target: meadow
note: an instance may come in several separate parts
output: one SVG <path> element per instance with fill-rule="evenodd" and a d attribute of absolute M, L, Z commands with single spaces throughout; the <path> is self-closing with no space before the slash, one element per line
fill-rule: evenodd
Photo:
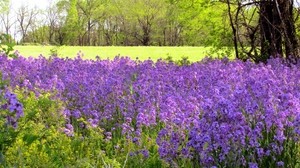
<path fill-rule="evenodd" d="M 280 59 L 271 59 L 267 64 L 257 64 L 235 60 L 206 58 L 199 62 L 191 63 L 183 62 L 175 63 L 169 60 L 151 60 L 137 61 L 127 57 L 116 57 L 110 60 L 74 58 L 47 57 L 29 58 L 19 55 L 15 60 L 2 55 L 0 61 L 1 80 L 0 85 L 0 134 L 0 167 L 92 167 L 119 168 L 128 167 L 132 168 L 183 167 L 191 168 L 198 167 L 247 167 L 251 168 L 264 167 L 299 167 L 300 148 L 300 96 L 299 91 L 300 65 L 285 66 Z"/>
<path fill-rule="evenodd" d="M 158 47 L 152 46 L 148 47 L 140 46 L 129 47 L 115 46 L 97 47 L 89 46 L 44 46 L 40 45 L 20 46 L 20 45 L 13 48 L 19 51 L 21 55 L 27 57 L 31 56 L 34 57 L 38 57 L 39 55 L 48 56 L 53 55 L 53 53 L 57 53 L 60 57 L 64 57 L 74 58 L 80 52 L 84 54 L 83 59 L 95 59 L 96 55 L 103 59 L 107 59 L 108 58 L 113 59 L 116 55 L 124 56 L 128 56 L 132 59 L 146 60 L 149 59 L 156 60 L 161 58 L 164 59 L 171 56 L 173 60 L 179 60 L 184 57 L 188 57 L 190 61 L 199 61 L 206 56 L 213 56 L 215 57 L 221 54 L 209 54 L 212 48 L 210 47 Z"/>

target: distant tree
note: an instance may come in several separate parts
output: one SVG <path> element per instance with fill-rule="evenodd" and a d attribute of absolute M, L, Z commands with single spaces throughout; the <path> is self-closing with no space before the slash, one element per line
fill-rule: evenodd
<path fill-rule="evenodd" d="M 10 32 L 12 27 L 15 23 L 16 22 L 13 18 L 12 14 L 11 13 L 11 4 L 9 4 L 9 7 L 7 8 L 8 9 L 0 13 L 0 19 L 2 24 L 4 28 L 4 33 L 8 35 L 8 34 L 12 33 Z"/>
<path fill-rule="evenodd" d="M 230 39 L 231 34 L 230 30 L 229 21 L 227 18 L 226 5 L 215 1 L 209 0 L 168 0 L 173 7 L 173 13 L 170 14 L 173 18 L 172 22 L 175 27 L 174 32 L 171 37 L 175 38 L 180 36 L 184 44 L 192 45 L 196 46 L 198 45 L 209 46 L 213 46 L 217 48 L 221 48 L 225 46 L 232 46 Z M 180 32 L 180 34 L 177 33 Z"/>
<path fill-rule="evenodd" d="M 115 1 L 115 5 L 119 7 L 119 12 L 125 15 L 126 17 L 126 21 L 131 23 L 130 28 L 131 26 L 131 30 L 128 30 L 127 34 L 128 33 L 133 37 L 142 45 L 147 46 L 151 44 L 152 36 L 155 30 L 154 27 L 158 29 L 159 27 L 160 29 L 162 25 L 158 25 L 159 21 L 165 17 L 166 10 L 166 6 L 167 6 L 166 2 L 159 0 L 126 0 L 128 1 L 118 0 L 120 1 Z"/>
<path fill-rule="evenodd" d="M 33 30 L 28 31 L 26 38 L 30 41 L 28 42 L 35 42 L 33 43 L 43 44 L 48 43 L 48 39 L 49 27 L 44 24 L 44 26 L 35 27 Z"/>
<path fill-rule="evenodd" d="M 63 31 L 65 35 L 64 43 L 66 44 L 73 45 L 77 45 L 78 43 L 78 35 L 80 30 L 79 27 L 78 13 L 77 8 L 77 0 L 69 0 L 68 3 L 67 14 L 65 22 L 63 29 Z"/>
<path fill-rule="evenodd" d="M 80 19 L 82 22 L 82 28 L 84 31 L 82 37 L 82 44 L 85 45 L 91 45 L 92 43 L 92 34 L 93 30 L 97 24 L 97 21 L 104 17 L 104 11 L 106 3 L 104 0 L 79 0 L 78 3 L 78 11 Z"/>
<path fill-rule="evenodd" d="M 57 4 L 55 4 L 51 2 L 48 6 L 45 12 L 45 15 L 47 19 L 48 33 L 48 40 L 47 40 L 50 44 L 54 44 L 58 43 L 55 38 L 57 35 L 55 34 L 59 34 L 57 32 L 60 27 L 60 14 L 56 5 Z"/>
<path fill-rule="evenodd" d="M 35 21 L 35 19 L 38 14 L 38 10 L 36 9 L 29 9 L 28 7 L 22 6 L 18 9 L 17 14 L 17 20 L 21 34 L 22 35 L 21 42 L 28 42 L 25 40 L 30 40 L 25 38 L 27 38 L 27 34 L 30 28 L 30 26 L 33 26 Z"/>

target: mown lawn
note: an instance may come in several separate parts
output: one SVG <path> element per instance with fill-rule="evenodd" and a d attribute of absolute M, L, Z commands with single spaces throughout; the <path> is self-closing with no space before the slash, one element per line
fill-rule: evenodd
<path fill-rule="evenodd" d="M 113 46 L 105 47 L 81 46 L 63 46 L 59 47 L 51 46 L 15 46 L 15 50 L 18 50 L 22 56 L 28 57 L 31 56 L 36 57 L 40 55 L 47 56 L 51 55 L 51 50 L 56 51 L 60 57 L 67 57 L 72 58 L 76 56 L 79 51 L 84 54 L 83 58 L 88 59 L 93 59 L 98 56 L 103 59 L 109 58 L 111 59 L 115 57 L 116 55 L 127 56 L 131 57 L 133 59 L 139 58 L 139 60 L 145 60 L 149 58 L 153 60 L 156 60 L 160 58 L 166 58 L 169 56 L 171 56 L 173 60 L 179 60 L 183 57 L 188 57 L 190 61 L 196 61 L 200 60 L 206 56 L 208 56 L 208 52 L 210 51 L 211 47 L 144 47 L 140 46 L 130 47 L 117 47 Z M 218 56 L 216 54 L 212 56 Z"/>

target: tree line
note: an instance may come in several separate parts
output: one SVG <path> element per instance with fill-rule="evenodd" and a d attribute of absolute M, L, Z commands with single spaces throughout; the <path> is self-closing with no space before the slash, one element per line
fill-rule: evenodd
<path fill-rule="evenodd" d="M 35 43 L 55 45 L 103 46 L 196 46 L 213 46 L 216 48 L 221 48 L 228 47 L 235 50 L 235 57 L 244 60 L 251 59 L 257 62 L 264 61 L 271 57 L 282 56 L 286 57 L 290 62 L 297 59 L 300 53 L 298 40 L 299 34 L 299 4 L 293 0 L 125 0 L 62 0 L 52 1 L 45 10 L 23 6 L 14 11 L 10 10 L 9 0 L 2 0 L 0 4 L 1 8 L 0 20 L 3 33 L 11 35 L 10 41 L 16 39 L 16 34 L 20 34 L 19 43 Z"/>
<path fill-rule="evenodd" d="M 11 32 L 19 33 L 20 37 L 19 43 L 44 43 L 54 45 L 73 45 L 96 46 L 116 45 L 117 46 L 147 46 L 151 45 L 158 46 L 180 46 L 187 45 L 192 46 L 209 45 L 217 41 L 223 45 L 229 45 L 231 33 L 227 31 L 229 28 L 227 16 L 224 3 L 216 3 L 212 2 L 206 3 L 202 0 L 195 1 L 159 0 L 63 0 L 59 0 L 52 3 L 44 10 L 22 6 L 15 11 L 9 10 L 1 13 L 2 31 L 13 36 L 17 36 Z M 11 15 L 15 15 L 14 19 Z"/>

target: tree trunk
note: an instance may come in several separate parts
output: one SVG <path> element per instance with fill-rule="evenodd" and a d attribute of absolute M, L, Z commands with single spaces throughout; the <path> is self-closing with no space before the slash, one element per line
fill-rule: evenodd
<path fill-rule="evenodd" d="M 260 3 L 260 17 L 259 22 L 260 26 L 261 44 L 261 59 L 260 61 L 266 62 L 270 57 L 271 56 L 275 57 L 278 55 L 283 55 L 282 45 L 282 41 L 281 24 L 280 26 L 281 21 L 275 5 L 273 1 L 269 0 L 270 1 L 265 1 Z"/>
<path fill-rule="evenodd" d="M 92 24 L 90 18 L 88 22 L 88 28 L 87 26 L 88 30 L 86 31 L 88 31 L 87 44 L 89 47 L 91 44 L 91 36 Z"/>
<path fill-rule="evenodd" d="M 243 53 L 236 54 L 236 59 L 246 54 L 246 59 L 251 59 L 257 62 L 266 62 L 271 56 L 276 57 L 280 56 L 286 59 L 290 63 L 295 63 L 300 57 L 300 48 L 298 39 L 296 34 L 295 23 L 295 19 L 293 15 L 295 13 L 294 0 L 272 0 L 250 1 L 245 2 L 240 0 L 235 3 L 237 9 L 235 12 L 235 18 L 232 18 L 230 7 L 233 5 L 232 1 L 226 0 L 222 0 L 222 2 L 226 2 L 228 6 L 228 13 L 230 18 L 230 22 L 232 29 L 234 37 L 234 44 L 236 52 L 237 48 L 241 49 Z M 255 10 L 258 9 L 259 13 L 259 20 L 258 24 L 254 26 L 250 24 L 252 20 L 255 13 L 248 18 L 245 12 L 249 6 Z M 251 49 L 245 48 L 250 45 L 244 42 L 239 38 L 246 37 L 250 38 Z M 244 29 L 251 30 L 245 32 Z M 256 51 L 260 50 L 260 54 Z"/>
<path fill-rule="evenodd" d="M 299 48 L 299 43 L 296 34 L 294 17 L 293 16 L 293 1 L 291 0 L 277 0 L 276 7 L 282 21 L 281 22 L 281 26 L 283 29 L 283 34 L 285 42 L 285 53 L 287 58 L 291 61 L 291 59 L 296 60 L 296 58 L 299 58 L 299 53 L 300 55 Z"/>
<path fill-rule="evenodd" d="M 238 47 L 238 43 L 237 34 L 236 27 L 234 25 L 233 16 L 232 18 L 231 9 L 230 2 L 231 1 L 227 0 L 227 7 L 229 18 L 232 31 L 233 35 L 233 39 L 235 52 L 235 55 L 237 59 L 240 59 L 239 54 Z"/>
<path fill-rule="evenodd" d="M 269 0 L 267 1 L 262 1 L 260 4 L 260 20 L 259 25 L 260 23 L 261 47 L 261 56 L 262 56 L 260 61 L 266 62 L 271 56 L 275 57 L 279 55 L 283 57 L 283 52 L 288 60 L 300 57 L 299 56 L 299 45 L 298 40 L 296 36 L 295 24 L 293 16 L 293 0 Z"/>

